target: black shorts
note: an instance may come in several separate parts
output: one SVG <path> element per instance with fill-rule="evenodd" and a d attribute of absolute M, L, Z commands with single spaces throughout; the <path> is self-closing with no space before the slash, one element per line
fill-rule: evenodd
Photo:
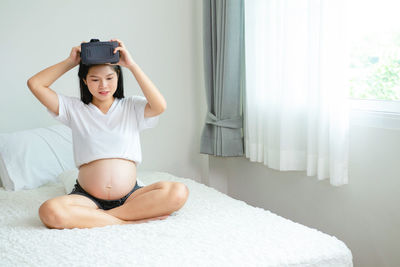
<path fill-rule="evenodd" d="M 137 181 L 133 189 L 125 196 L 119 199 L 115 200 L 105 200 L 97 198 L 91 195 L 82 188 L 79 183 L 77 179 L 76 178 L 76 183 L 71 193 L 67 194 L 69 195 L 74 194 L 82 195 L 87 197 L 94 201 L 99 208 L 102 209 L 107 210 L 123 205 L 126 200 L 132 193 L 138 189 L 143 188 L 140 186 L 138 186 Z"/>

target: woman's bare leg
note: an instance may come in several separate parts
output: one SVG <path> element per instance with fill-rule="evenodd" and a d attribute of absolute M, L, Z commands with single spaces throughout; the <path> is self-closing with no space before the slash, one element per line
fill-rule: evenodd
<path fill-rule="evenodd" d="M 48 200 L 42 204 L 39 210 L 39 216 L 44 225 L 45 225 L 49 228 L 56 229 L 89 228 L 98 227 L 103 227 L 109 225 L 121 224 L 142 223 L 150 220 L 161 219 L 159 218 L 150 218 L 147 220 L 143 220 L 139 222 L 132 222 L 123 220 L 109 214 L 105 210 L 99 209 L 93 201 L 84 196 L 74 194 L 70 195 L 65 195 Z"/>
<path fill-rule="evenodd" d="M 179 209 L 183 206 L 187 199 L 189 192 L 187 188 L 184 184 L 175 182 L 158 182 L 137 190 L 130 195 L 123 205 L 109 210 L 105 210 L 99 209 L 95 203 L 87 197 L 75 194 L 62 196 L 51 199 L 43 203 L 39 209 L 39 216 L 41 220 L 47 227 L 51 228 L 62 229 L 102 227 L 108 225 L 141 223 L 153 220 L 158 220 L 167 218 L 169 214 Z"/>
<path fill-rule="evenodd" d="M 137 190 L 130 195 L 123 205 L 106 211 L 105 212 L 122 220 L 129 221 L 133 221 L 133 222 L 151 218 L 163 218 L 182 207 L 188 198 L 189 191 L 186 185 L 178 182 L 173 182 L 161 181 L 142 188 Z"/>
<path fill-rule="evenodd" d="M 68 229 L 77 228 L 85 228 L 100 227 L 108 225 L 120 224 L 124 224 L 124 221 L 120 219 L 110 215 L 99 209 L 95 203 L 87 197 L 75 194 L 70 195 L 63 195 L 46 201 L 39 207 L 39 216 L 42 222 L 49 228 L 59 229 L 70 228 Z"/>

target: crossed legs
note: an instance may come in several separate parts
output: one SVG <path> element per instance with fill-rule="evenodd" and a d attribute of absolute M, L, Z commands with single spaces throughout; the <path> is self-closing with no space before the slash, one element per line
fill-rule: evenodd
<path fill-rule="evenodd" d="M 159 219 L 164 219 L 173 212 L 180 209 L 186 202 L 189 192 L 187 186 L 178 182 L 172 182 L 162 181 L 144 187 L 137 190 L 130 195 L 123 205 L 109 210 L 99 209 L 95 203 L 90 199 L 84 196 L 74 194 L 61 196 L 46 201 L 39 207 L 39 216 L 42 222 L 49 228 L 62 229 L 102 227 L 108 225 L 138 223 Z"/>

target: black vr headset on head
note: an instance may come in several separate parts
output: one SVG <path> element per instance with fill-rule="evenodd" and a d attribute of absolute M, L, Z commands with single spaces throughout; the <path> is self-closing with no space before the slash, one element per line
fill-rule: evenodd
<path fill-rule="evenodd" d="M 81 43 L 81 58 L 82 64 L 89 65 L 110 63 L 114 64 L 119 62 L 120 56 L 119 50 L 114 54 L 113 52 L 116 47 L 118 47 L 118 42 L 116 41 L 111 42 L 107 41 L 105 42 L 101 42 L 97 39 L 91 39 L 89 43 Z"/>

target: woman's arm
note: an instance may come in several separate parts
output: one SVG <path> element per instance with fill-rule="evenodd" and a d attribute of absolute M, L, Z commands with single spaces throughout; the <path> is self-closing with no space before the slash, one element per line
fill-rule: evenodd
<path fill-rule="evenodd" d="M 80 52 L 80 46 L 78 46 L 73 48 L 69 57 L 59 63 L 49 67 L 41 71 L 33 76 L 27 81 L 27 85 L 36 98 L 46 107 L 54 113 L 58 115 L 59 105 L 58 98 L 56 92 L 52 90 L 49 86 L 61 76 L 68 71 L 78 65 L 80 60 L 80 56 L 78 52 Z"/>
<path fill-rule="evenodd" d="M 117 41 L 120 45 L 114 50 L 114 54 L 115 53 L 120 50 L 120 61 L 116 64 L 130 69 L 136 79 L 144 94 L 148 102 L 145 108 L 144 113 L 144 117 L 150 117 L 155 116 L 164 112 L 167 106 L 165 99 L 152 82 L 140 68 L 133 60 L 130 54 L 121 40 L 117 39 L 112 39 L 109 41 Z"/>
<path fill-rule="evenodd" d="M 167 105 L 165 99 L 159 91 L 147 76 L 140 68 L 136 63 L 134 63 L 128 67 L 131 71 L 135 77 L 145 96 L 148 102 L 149 108 L 146 104 L 145 113 L 145 117 L 149 117 L 157 115 L 165 111 Z"/>
<path fill-rule="evenodd" d="M 28 81 L 28 85 L 30 89 L 32 89 L 30 85 L 37 85 L 41 86 L 48 87 L 58 79 L 58 78 L 71 69 L 76 66 L 73 62 L 71 62 L 69 58 L 68 58 L 58 63 L 43 70 L 31 77 Z"/>

